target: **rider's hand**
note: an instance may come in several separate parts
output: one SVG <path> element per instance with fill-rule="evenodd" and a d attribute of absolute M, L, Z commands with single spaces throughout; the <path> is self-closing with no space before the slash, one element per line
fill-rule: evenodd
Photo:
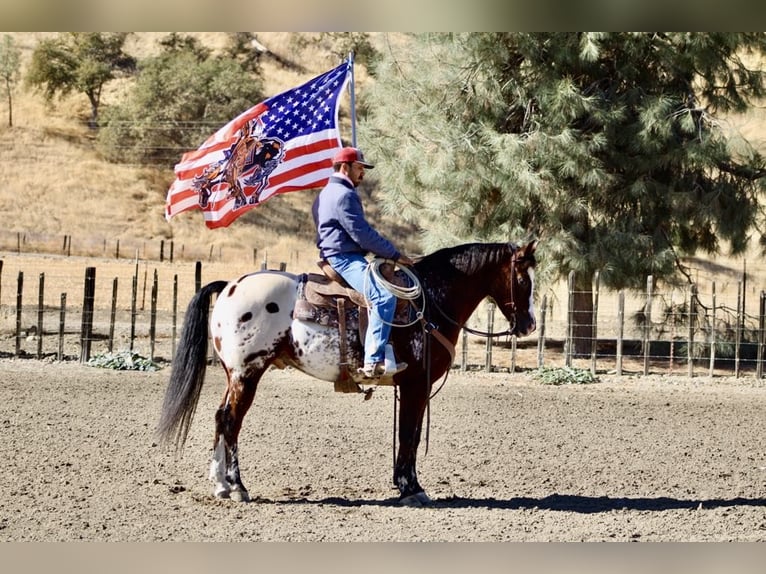
<path fill-rule="evenodd" d="M 414 265 L 415 262 L 410 258 L 407 255 L 401 254 L 397 260 L 395 262 L 399 265 L 410 266 Z"/>

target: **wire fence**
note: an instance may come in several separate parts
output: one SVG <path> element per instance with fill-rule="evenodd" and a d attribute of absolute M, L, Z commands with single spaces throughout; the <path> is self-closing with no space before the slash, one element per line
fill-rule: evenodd
<path fill-rule="evenodd" d="M 766 293 L 746 284 L 744 275 L 733 290 L 728 279 L 726 293 L 716 291 L 716 282 L 658 289 L 648 276 L 644 292 L 602 290 L 596 274 L 591 292 L 575 291 L 573 274 L 566 285 L 546 291 L 537 303 L 537 330 L 530 338 L 483 338 L 464 332 L 458 343 L 455 367 L 463 370 L 516 371 L 546 366 L 583 368 L 598 373 L 625 375 L 672 374 L 694 376 L 763 376 Z M 187 304 L 198 288 L 213 279 L 232 279 L 261 267 L 303 272 L 307 269 L 288 269 L 288 263 L 212 262 L 171 260 L 156 253 L 154 260 L 39 255 L 19 258 L 10 253 L 0 258 L 0 356 L 30 357 L 45 360 L 88 360 L 91 356 L 128 350 L 160 363 L 172 361 Z M 496 333 L 509 327 L 491 301 L 485 301 L 469 320 L 468 327 Z M 593 302 L 593 309 L 574 308 L 580 294 Z"/>

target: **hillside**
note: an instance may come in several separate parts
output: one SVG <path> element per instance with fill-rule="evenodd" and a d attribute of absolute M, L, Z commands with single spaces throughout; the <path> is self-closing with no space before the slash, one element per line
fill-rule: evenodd
<path fill-rule="evenodd" d="M 0 191 L 5 221 L 0 236 L 0 250 L 11 250 L 16 244 L 18 233 L 24 233 L 29 244 L 38 238 L 59 238 L 69 234 L 75 244 L 98 244 L 120 240 L 126 245 L 170 239 L 190 251 L 223 253 L 241 258 L 256 248 L 266 256 L 283 259 L 298 253 L 311 263 L 315 255 L 310 207 L 316 192 L 291 193 L 274 198 L 243 216 L 226 229 L 207 230 L 198 211 L 186 212 L 167 222 L 164 217 L 165 196 L 174 176 L 172 169 L 150 169 L 137 166 L 112 164 L 102 160 L 92 146 L 92 135 L 87 128 L 88 104 L 85 95 L 75 94 L 48 106 L 41 95 L 28 91 L 20 84 L 14 99 L 12 128 L 7 127 L 7 104 L 0 104 Z M 337 60 L 330 54 L 319 54 L 311 49 L 296 50 L 289 33 L 263 33 L 257 37 L 279 58 L 263 58 L 265 94 L 272 95 L 299 84 L 337 64 Z M 417 249 L 416 234 L 383 217 L 376 203 L 375 180 L 372 173 L 364 188 L 373 195 L 366 203 L 370 218 L 396 241 L 410 251 Z M 139 58 L 157 50 L 157 42 L 165 33 L 138 33 L 127 43 L 127 50 Z M 26 63 L 38 41 L 49 33 L 13 33 Z M 108 84 L 102 100 L 102 108 L 117 103 L 122 87 L 118 81 Z M 224 33 L 196 33 L 204 43 L 215 50 L 224 46 Z M 366 79 L 357 65 L 356 89 L 361 89 Z M 292 61 L 297 69 L 286 69 L 277 59 Z M 346 126 L 342 136 L 350 138 L 350 127 Z"/>

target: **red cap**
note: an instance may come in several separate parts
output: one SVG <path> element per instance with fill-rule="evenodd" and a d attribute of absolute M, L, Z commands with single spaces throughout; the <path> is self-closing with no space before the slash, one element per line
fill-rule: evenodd
<path fill-rule="evenodd" d="M 374 167 L 374 165 L 367 162 L 364 159 L 363 153 L 358 148 L 350 147 L 344 147 L 337 151 L 332 161 L 333 164 L 341 163 L 354 162 L 359 163 L 366 168 L 370 169 Z"/>

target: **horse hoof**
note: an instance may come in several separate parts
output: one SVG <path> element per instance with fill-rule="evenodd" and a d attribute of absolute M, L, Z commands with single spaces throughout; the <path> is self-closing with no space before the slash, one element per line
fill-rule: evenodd
<path fill-rule="evenodd" d="M 230 498 L 234 501 L 239 502 L 244 502 L 246 503 L 251 501 L 249 494 L 246 490 L 233 490 L 230 494 Z"/>
<path fill-rule="evenodd" d="M 413 507 L 419 508 L 428 505 L 431 501 L 429 497 L 423 492 L 419 492 L 414 494 L 404 497 L 400 499 L 400 503 L 402 506 Z"/>
<path fill-rule="evenodd" d="M 217 498 L 222 499 L 226 499 L 230 498 L 230 489 L 221 485 L 219 485 L 214 488 L 213 495 Z"/>

